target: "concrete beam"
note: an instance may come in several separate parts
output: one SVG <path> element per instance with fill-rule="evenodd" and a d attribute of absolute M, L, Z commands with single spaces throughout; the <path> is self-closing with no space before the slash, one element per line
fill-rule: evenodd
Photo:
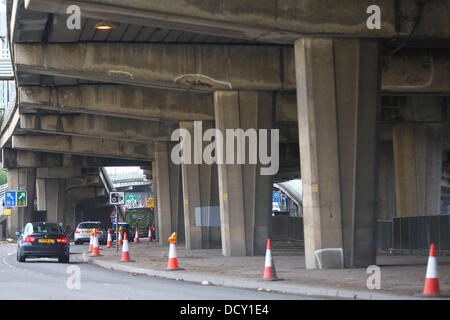
<path fill-rule="evenodd" d="M 386 94 L 392 93 L 405 94 L 423 93 L 436 94 L 450 94 L 450 49 L 437 50 L 425 49 L 404 49 L 393 55 L 386 54 L 383 56 L 382 73 L 382 91 Z"/>
<path fill-rule="evenodd" d="M 156 90 L 140 87 L 109 85 L 100 85 L 96 86 L 82 85 L 75 87 L 45 88 L 41 87 L 19 87 L 19 94 L 21 103 L 20 108 L 21 113 L 28 113 L 38 109 L 42 109 L 61 112 L 94 114 L 95 115 L 107 115 L 113 117 L 147 120 L 214 120 L 213 95 L 203 94 L 196 94 L 188 92 L 176 92 L 164 90 Z"/>
<path fill-rule="evenodd" d="M 71 167 L 75 166 L 86 167 L 96 167 L 119 166 L 132 166 L 147 165 L 152 162 L 148 162 L 141 160 L 133 160 L 113 158 L 107 158 L 83 156 L 66 154 L 46 152 L 39 152 L 24 150 L 16 150 L 8 148 L 2 148 L 2 168 L 30 168 Z"/>
<path fill-rule="evenodd" d="M 20 129 L 28 132 L 45 133 L 76 136 L 92 138 L 113 139 L 134 142 L 140 142 L 145 143 L 155 141 L 170 141 L 170 137 L 173 131 L 179 127 L 176 122 L 151 122 L 143 120 L 133 119 L 128 119 L 113 117 L 84 114 L 80 115 L 24 115 L 20 116 Z"/>
<path fill-rule="evenodd" d="M 17 107 L 16 109 L 9 117 L 6 122 L 2 125 L 2 129 L 0 139 L 0 148 L 7 146 L 10 142 L 12 136 L 17 127 L 18 127 L 20 119 L 20 115 Z"/>
<path fill-rule="evenodd" d="M 143 120 L 214 120 L 214 104 L 212 95 L 187 92 L 147 89 L 149 88 L 115 85 L 82 85 L 78 86 L 49 88 L 45 87 L 19 87 L 20 103 L 20 114 L 34 114 L 41 110 L 56 111 L 62 113 L 72 113 L 98 115 Z M 275 121 L 282 122 L 297 122 L 297 102 L 295 93 L 280 93 L 275 94 Z"/>
<path fill-rule="evenodd" d="M 36 173 L 36 178 L 41 179 L 64 179 L 81 175 L 82 171 L 80 167 L 73 167 L 71 168 L 37 168 Z"/>
<path fill-rule="evenodd" d="M 151 160 L 154 156 L 153 144 L 145 143 L 135 143 L 110 140 L 95 139 L 69 136 L 13 136 L 12 141 L 12 145 L 14 149 L 25 150 L 60 153 L 76 154 L 81 155 L 94 156 L 140 160 Z"/>
<path fill-rule="evenodd" d="M 86 114 L 78 115 L 50 114 L 52 115 L 36 115 L 22 114 L 20 117 L 20 130 L 16 130 L 16 132 L 24 133 L 28 132 L 46 134 L 69 135 L 90 138 L 97 138 L 128 141 L 135 142 L 150 143 L 156 141 L 170 141 L 173 131 L 179 127 L 176 122 L 162 122 L 102 116 Z M 298 127 L 296 122 L 293 121 L 275 122 L 273 127 L 280 130 L 280 143 L 293 143 L 298 142 Z M 276 116 L 274 117 L 288 119 L 287 115 Z"/>
<path fill-rule="evenodd" d="M 101 185 L 101 181 L 98 175 L 95 176 L 91 175 L 82 175 L 84 176 L 74 177 L 68 178 L 66 181 L 66 190 L 71 189 L 85 187 L 91 186 L 95 186 L 100 187 Z"/>
<path fill-rule="evenodd" d="M 84 44 L 59 44 L 49 45 L 15 44 L 14 62 L 18 72 L 34 73 L 53 76 L 62 76 L 97 81 L 136 85 L 148 87 L 184 90 L 188 89 L 200 92 L 231 89 L 256 90 L 295 90 L 294 58 L 292 46 L 239 46 L 207 45 L 165 44 L 86 43 Z"/>
<path fill-rule="evenodd" d="M 251 0 L 239 0 L 225 1 L 221 0 L 209 1 L 208 5 L 194 0 L 179 0 L 173 1 L 169 4 L 163 2 L 139 0 L 119 5 L 115 0 L 96 0 L 80 1 L 74 0 L 69 3 L 80 6 L 84 17 L 99 19 L 107 19 L 119 22 L 143 25 L 151 27 L 158 27 L 231 38 L 269 42 L 291 43 L 296 39 L 305 34 L 321 34 L 366 37 L 391 37 L 396 35 L 396 21 L 394 0 L 361 1 L 343 0 L 338 3 L 333 0 L 312 0 L 275 2 L 270 0 L 263 0 L 256 3 Z M 62 0 L 25 0 L 26 8 L 32 10 L 64 14 L 67 7 Z M 367 9 L 372 4 L 379 5 L 382 9 L 381 17 L 383 26 L 381 30 L 370 30 L 366 27 Z M 444 18 L 441 13 L 439 17 L 445 22 Z"/>
<path fill-rule="evenodd" d="M 18 72 L 56 76 L 63 76 L 90 80 L 168 89 L 184 90 L 188 89 L 198 92 L 210 92 L 214 90 L 284 90 L 295 91 L 294 56 L 292 46 L 195 45 L 177 44 L 146 44 L 89 43 L 85 44 L 57 44 L 51 45 L 33 44 L 15 44 L 15 63 Z M 424 93 L 431 94 L 450 94 L 450 62 L 449 49 L 404 49 L 393 55 L 386 54 L 383 58 L 382 81 L 382 92 L 390 94 Z"/>
<path fill-rule="evenodd" d="M 21 1 L 12 1 L 12 9 L 9 29 L 10 31 L 9 39 L 12 39 L 12 42 L 20 41 L 23 42 L 38 42 L 42 38 L 48 18 L 48 14 L 41 12 L 35 12 L 24 9 L 24 1 L 20 0 Z"/>
<path fill-rule="evenodd" d="M 392 0 L 343 0 L 338 2 L 331 0 L 274 1 L 266 0 L 255 2 L 251 0 L 221 0 L 209 1 L 208 5 L 194 0 L 178 0 L 168 3 L 151 0 L 138 0 L 119 4 L 114 0 L 71 0 L 70 4 L 80 5 L 84 17 L 155 27 L 247 40 L 280 43 L 289 43 L 306 34 L 366 37 L 377 37 L 382 38 L 409 35 L 420 10 L 420 3 L 403 0 L 396 2 Z M 425 3 L 421 19 L 412 38 L 425 39 L 429 38 L 448 39 L 450 35 L 446 13 L 450 11 L 450 4 L 445 0 L 436 0 Z M 63 0 L 25 0 L 26 7 L 31 10 L 65 14 L 66 7 Z M 369 30 L 365 24 L 370 14 L 366 14 L 369 5 L 378 5 L 381 10 L 381 29 Z"/>
<path fill-rule="evenodd" d="M 102 187 L 91 186 L 87 186 L 87 187 L 76 188 L 70 189 L 66 191 L 67 197 L 73 201 L 78 201 L 86 199 L 90 199 L 98 197 L 105 196 L 106 192 L 104 188 Z"/>

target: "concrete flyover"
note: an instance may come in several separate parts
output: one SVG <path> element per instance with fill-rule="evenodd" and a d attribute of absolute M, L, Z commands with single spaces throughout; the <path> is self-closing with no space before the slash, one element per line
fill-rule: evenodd
<path fill-rule="evenodd" d="M 67 0 L 14 0 L 9 3 L 8 20 L 18 100 L 1 127 L 2 164 L 18 187 L 35 188 L 38 206 L 50 208 L 57 219 L 77 223 L 76 214 L 59 217 L 60 208 L 78 203 L 90 203 L 94 197 L 106 197 L 103 183 L 93 177 L 103 166 L 141 166 L 156 191 L 158 238 L 163 243 L 175 230 L 187 249 L 221 248 L 224 256 L 250 256 L 264 254 L 266 239 L 271 235 L 271 200 L 273 183 L 301 177 L 305 244 L 305 264 L 308 269 L 365 267 L 376 263 L 375 225 L 377 221 L 400 216 L 438 215 L 448 195 L 449 109 L 450 81 L 448 1 L 366 0 L 302 0 L 294 1 L 212 0 L 207 3 L 195 0 L 156 1 L 152 0 L 72 0 L 69 4 L 80 6 L 81 14 L 79 27 L 68 28 Z M 186 135 L 208 135 L 209 129 L 230 130 L 279 130 L 279 144 L 272 145 L 270 150 L 279 155 L 279 169 L 273 175 L 262 175 L 268 163 L 207 163 L 200 161 L 212 140 L 197 140 L 186 149 L 197 160 L 192 163 L 175 163 L 172 156 L 178 145 L 171 135 L 178 129 Z M 380 7 L 380 28 L 370 28 L 368 6 Z M 214 157 L 231 155 L 235 149 L 219 143 L 215 135 Z M 20 218 L 9 223 L 11 233 L 21 226 Z M 58 168 L 56 177 L 42 175 L 49 168 Z M 111 26 L 108 31 L 95 29 L 99 24 Z M 270 144 L 272 135 L 258 135 Z M 29 209 L 20 215 L 30 217 Z"/>

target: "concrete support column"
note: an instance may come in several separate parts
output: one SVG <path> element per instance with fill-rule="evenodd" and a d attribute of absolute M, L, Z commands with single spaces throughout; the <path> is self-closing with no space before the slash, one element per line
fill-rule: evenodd
<path fill-rule="evenodd" d="M 64 210 L 64 218 L 63 223 L 66 230 L 68 232 L 70 228 L 71 233 L 73 233 L 76 227 L 77 222 L 76 217 L 76 201 L 71 200 L 67 197 L 65 197 Z"/>
<path fill-rule="evenodd" d="M 270 131 L 272 127 L 273 109 L 273 94 L 266 92 L 219 91 L 215 93 L 215 109 L 216 127 L 223 137 L 223 144 L 220 139 L 216 139 L 219 187 L 221 226 L 222 252 L 224 256 L 230 256 L 261 255 L 265 253 L 266 240 L 269 234 L 272 200 L 272 175 L 262 175 L 260 161 L 250 161 L 250 158 L 260 156 L 261 144 L 267 141 L 268 153 L 275 157 L 279 156 L 279 150 L 271 150 L 271 140 Z M 227 130 L 232 134 L 237 133 L 236 129 L 243 129 L 247 135 L 240 149 L 233 134 L 229 140 Z M 238 161 L 236 156 L 238 149 L 245 152 L 245 161 Z M 269 129 L 267 137 L 259 135 L 259 129 Z M 235 158 L 227 159 L 233 149 Z M 253 137 L 249 129 L 254 129 L 256 133 Z"/>
<path fill-rule="evenodd" d="M 301 158 L 301 173 L 303 185 L 303 205 L 306 269 L 323 268 L 363 267 L 376 263 L 375 230 L 378 174 L 377 169 L 378 124 L 380 97 L 380 46 L 376 40 L 343 39 L 329 38 L 305 38 L 298 39 L 295 43 L 300 154 Z"/>
<path fill-rule="evenodd" d="M 26 223 L 31 222 L 34 209 L 34 204 L 36 177 L 36 168 L 22 168 L 18 169 L 8 169 L 8 190 L 27 190 L 27 195 L 28 207 L 13 207 L 11 216 L 7 217 L 7 237 L 15 237 L 15 232 L 22 230 Z"/>
<path fill-rule="evenodd" d="M 442 173 L 443 129 L 443 122 L 446 118 L 445 102 L 442 98 L 433 96 L 410 96 L 406 97 L 398 97 L 399 117 L 400 123 L 394 124 L 393 133 L 396 187 L 396 215 L 400 217 L 438 215 L 440 212 Z"/>
<path fill-rule="evenodd" d="M 151 174 L 152 176 L 151 181 L 152 179 L 152 184 L 153 196 L 155 200 L 154 217 L 154 222 L 155 232 L 154 237 L 155 235 L 155 241 L 160 241 L 159 232 L 159 207 L 158 202 L 159 204 L 158 197 L 157 172 L 156 165 L 156 161 L 152 161 L 152 169 Z"/>
<path fill-rule="evenodd" d="M 184 207 L 184 219 L 185 223 L 186 245 L 186 249 L 204 249 L 221 248 L 221 243 L 220 214 L 218 184 L 217 164 L 206 164 L 202 161 L 197 161 L 203 159 L 203 150 L 208 144 L 202 140 L 203 134 L 206 130 L 214 128 L 214 122 L 180 122 L 180 129 L 184 130 L 190 144 L 190 148 L 191 159 L 186 163 L 182 162 L 182 175 Z M 184 147 L 189 147 L 186 143 Z"/>
<path fill-rule="evenodd" d="M 47 221 L 50 222 L 64 223 L 65 215 L 66 215 L 65 208 L 65 179 L 60 179 L 38 178 L 36 181 L 37 210 L 47 210 Z"/>
<path fill-rule="evenodd" d="M 168 239 L 173 232 L 177 232 L 178 236 L 177 240 L 183 243 L 185 239 L 183 203 L 182 195 L 181 166 L 174 164 L 171 160 L 170 156 L 173 145 L 173 143 L 159 142 L 155 144 L 155 167 L 152 169 L 155 171 L 157 192 L 158 237 L 161 244 L 168 244 Z"/>
<path fill-rule="evenodd" d="M 380 141 L 379 164 L 379 178 L 378 201 L 378 207 L 377 220 L 392 220 L 395 215 L 395 184 L 394 161 L 393 145 L 392 141 Z"/>

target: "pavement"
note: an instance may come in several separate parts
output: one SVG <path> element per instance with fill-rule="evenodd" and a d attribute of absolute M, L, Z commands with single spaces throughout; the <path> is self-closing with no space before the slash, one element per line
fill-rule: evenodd
<path fill-rule="evenodd" d="M 305 270 L 302 243 L 288 241 L 272 241 L 272 253 L 277 275 L 283 281 L 265 281 L 261 280 L 264 270 L 264 256 L 248 257 L 223 257 L 220 249 L 196 250 L 186 250 L 183 244 L 177 244 L 177 255 L 179 266 L 185 270 L 177 271 L 167 271 L 168 255 L 169 250 L 168 245 L 161 245 L 156 242 L 150 242 L 141 238 L 141 242 L 137 244 L 130 242 L 130 257 L 134 262 L 121 262 L 121 249 L 101 247 L 101 257 L 91 257 L 89 253 L 85 251 L 80 258 L 85 262 L 108 269 L 142 275 L 219 286 L 285 293 L 306 296 L 345 299 L 373 299 L 390 300 L 423 299 L 421 295 L 423 290 L 428 256 L 411 256 L 377 255 L 377 264 L 381 272 L 381 288 L 371 290 L 367 288 L 367 280 L 372 274 L 367 272 L 366 268 L 348 269 L 318 270 Z M 438 299 L 450 299 L 450 257 L 446 256 L 437 257 L 439 268 L 441 295 Z"/>

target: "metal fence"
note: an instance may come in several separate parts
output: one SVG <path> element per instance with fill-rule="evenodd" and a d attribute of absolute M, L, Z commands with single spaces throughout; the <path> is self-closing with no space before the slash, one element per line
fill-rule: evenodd
<path fill-rule="evenodd" d="M 377 250 L 379 250 L 389 252 L 392 250 L 393 246 L 393 222 L 389 220 L 378 220 L 376 223 L 376 238 Z"/>
<path fill-rule="evenodd" d="M 272 216 L 272 238 L 278 240 L 284 240 L 303 241 L 304 237 L 303 232 L 303 217 L 285 216 Z"/>
<path fill-rule="evenodd" d="M 431 243 L 435 244 L 438 254 L 445 255 L 450 255 L 450 215 L 435 215 L 437 216 L 403 217 L 394 218 L 393 221 L 376 221 L 376 250 L 403 255 L 428 255 Z M 272 216 L 272 239 L 285 240 L 303 241 L 304 237 L 303 228 L 303 218 L 299 217 L 283 216 Z"/>
<path fill-rule="evenodd" d="M 396 254 L 421 255 L 428 255 L 431 243 L 435 244 L 436 248 L 438 254 L 446 255 L 450 254 L 450 215 L 437 215 L 435 216 L 398 217 L 393 219 L 393 249 Z"/>

